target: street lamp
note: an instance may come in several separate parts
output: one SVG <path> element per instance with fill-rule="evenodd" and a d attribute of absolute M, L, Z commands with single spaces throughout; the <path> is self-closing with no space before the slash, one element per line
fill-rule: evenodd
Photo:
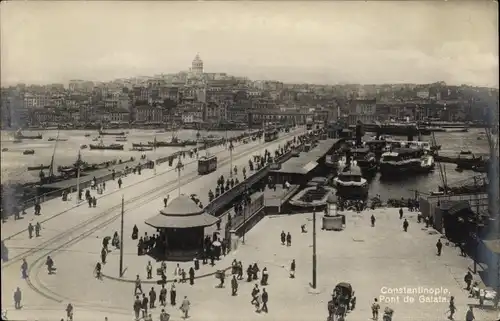
<path fill-rule="evenodd" d="M 234 147 L 232 140 L 231 140 L 229 144 L 229 145 L 228 149 L 229 147 L 230 157 L 230 177 L 234 176 L 233 175 L 233 154 L 232 154 Z"/>
<path fill-rule="evenodd" d="M 181 194 L 181 179 L 180 181 L 181 176 L 181 172 L 184 168 L 184 165 L 181 160 L 181 154 L 179 154 L 178 157 L 178 162 L 175 168 L 178 174 L 178 196 L 182 195 Z"/>
<path fill-rule="evenodd" d="M 317 264 L 316 243 L 316 207 L 313 207 L 313 245 L 312 266 L 312 288 L 316 290 L 317 284 Z"/>
<path fill-rule="evenodd" d="M 338 213 L 338 209 L 337 204 L 338 200 L 336 195 L 333 193 L 332 193 L 328 196 L 327 201 L 327 213 L 329 216 L 336 216 Z M 333 211 L 333 215 L 332 214 Z"/>

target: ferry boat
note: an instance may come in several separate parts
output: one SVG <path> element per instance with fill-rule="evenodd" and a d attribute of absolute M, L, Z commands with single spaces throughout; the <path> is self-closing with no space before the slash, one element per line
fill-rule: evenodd
<path fill-rule="evenodd" d="M 50 168 L 50 165 L 46 165 L 40 164 L 42 165 L 34 166 L 28 166 L 27 170 L 30 171 L 41 170 L 45 170 Z"/>
<path fill-rule="evenodd" d="M 430 135 L 431 131 L 428 128 L 420 126 L 414 123 L 400 123 L 379 123 L 363 124 L 363 128 L 365 132 L 370 132 L 388 135 L 402 136 L 406 136 L 413 131 L 416 134 L 420 133 L 422 135 Z"/>
<path fill-rule="evenodd" d="M 387 177 L 400 175 L 402 173 L 419 173 L 432 171 L 435 166 L 434 158 L 422 149 L 406 148 L 397 148 L 389 152 L 383 153 L 379 163 L 379 168 L 382 176 L 386 176 Z"/>
<path fill-rule="evenodd" d="M 99 129 L 99 135 L 102 136 L 124 136 L 125 134 L 125 132 L 106 132 L 101 129 L 100 131 Z"/>
<path fill-rule="evenodd" d="M 333 179 L 334 186 L 336 187 L 338 196 L 349 199 L 354 198 L 366 198 L 368 195 L 368 184 L 366 179 L 362 175 L 361 169 L 354 163 L 347 164 L 339 171 L 338 176 Z"/>
<path fill-rule="evenodd" d="M 352 155 L 354 160 L 361 170 L 364 175 L 371 175 L 376 173 L 378 166 L 378 164 L 375 153 L 371 152 L 369 148 L 357 148 L 351 150 Z"/>
<path fill-rule="evenodd" d="M 124 146 L 120 144 L 116 144 L 104 145 L 102 142 L 96 145 L 92 144 L 89 145 L 91 151 L 92 150 L 123 150 L 124 148 Z"/>

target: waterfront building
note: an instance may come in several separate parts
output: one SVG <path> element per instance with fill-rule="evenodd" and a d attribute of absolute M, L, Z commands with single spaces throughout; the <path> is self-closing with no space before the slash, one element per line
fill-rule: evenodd
<path fill-rule="evenodd" d="M 360 121 L 363 123 L 372 123 L 378 120 L 376 112 L 377 110 L 376 99 L 357 99 L 352 101 L 349 107 L 348 122 L 349 125 L 356 125 Z"/>

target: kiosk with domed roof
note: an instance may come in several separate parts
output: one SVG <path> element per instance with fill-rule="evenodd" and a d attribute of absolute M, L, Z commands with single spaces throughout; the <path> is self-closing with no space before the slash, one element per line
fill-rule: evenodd
<path fill-rule="evenodd" d="M 171 259 L 187 260 L 192 259 L 199 253 L 201 254 L 203 250 L 204 238 L 204 228 L 212 225 L 216 223 L 218 219 L 202 210 L 188 195 L 181 194 L 180 196 L 171 201 L 167 207 L 161 210 L 159 214 L 146 220 L 145 223 L 157 229 L 160 233 L 161 246 L 156 250 L 162 251 L 158 256 Z"/>

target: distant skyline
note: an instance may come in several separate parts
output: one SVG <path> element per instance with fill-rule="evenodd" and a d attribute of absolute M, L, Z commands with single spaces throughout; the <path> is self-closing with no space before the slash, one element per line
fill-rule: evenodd
<path fill-rule="evenodd" d="M 166 73 L 175 73 L 188 70 L 197 52 L 204 62 L 205 72 L 223 72 L 256 80 L 276 80 L 285 82 L 326 84 L 349 83 L 373 84 L 384 83 L 430 83 L 441 81 L 455 85 L 465 84 L 498 88 L 498 28 L 497 3 L 492 1 L 340 2 L 169 2 L 40 1 L 13 1 L 0 3 L 1 86 L 19 83 L 66 83 L 72 79 L 101 81 Z"/>

